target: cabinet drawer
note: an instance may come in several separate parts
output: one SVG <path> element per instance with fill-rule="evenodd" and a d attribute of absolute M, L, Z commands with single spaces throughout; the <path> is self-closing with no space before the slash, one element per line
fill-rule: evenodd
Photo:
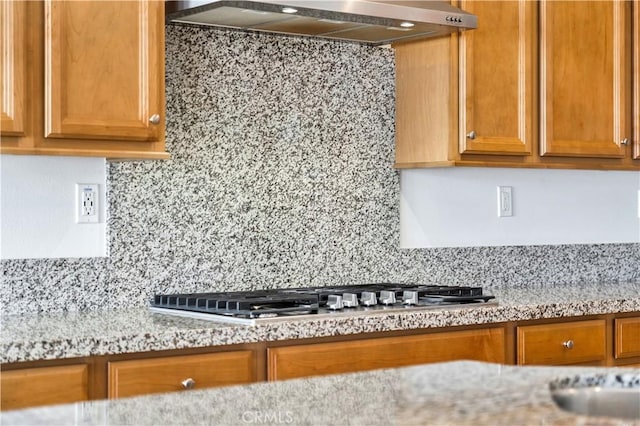
<path fill-rule="evenodd" d="M 525 365 L 544 365 L 567 364 L 596 361 L 602 361 L 606 358 L 605 320 L 593 320 L 555 324 L 523 326 L 517 328 L 517 340 L 518 350 L 517 354 L 518 364 Z"/>
<path fill-rule="evenodd" d="M 454 360 L 478 360 L 503 363 L 505 359 L 504 342 L 504 331 L 501 327 L 481 330 L 435 333 L 417 336 L 395 337 L 343 342 L 323 343 L 275 348 L 268 348 L 268 380 L 276 380 L 318 375 L 342 373 Z"/>
<path fill-rule="evenodd" d="M 255 363 L 253 352 L 249 351 L 237 351 L 210 354 L 179 356 L 112 362 L 108 363 L 108 398 L 115 398 L 154 393 L 177 391 L 188 389 L 200 389 L 210 387 L 248 383 L 256 381 Z"/>
<path fill-rule="evenodd" d="M 3 410 L 23 408 L 33 406 L 66 403 L 88 400 L 88 365 L 73 365 L 68 366 L 33 368 L 0 372 L 0 382 L 1 406 Z"/>
<path fill-rule="evenodd" d="M 640 357 L 640 317 L 634 318 L 615 319 L 615 358 L 621 358 Z"/>

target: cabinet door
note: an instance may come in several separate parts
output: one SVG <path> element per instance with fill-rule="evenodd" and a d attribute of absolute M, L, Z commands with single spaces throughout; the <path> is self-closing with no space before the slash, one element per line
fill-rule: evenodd
<path fill-rule="evenodd" d="M 633 55 L 633 91 L 634 95 L 633 104 L 633 125 L 634 129 L 633 134 L 634 143 L 633 154 L 633 159 L 640 159 L 640 1 L 634 0 L 633 5 L 633 46 L 634 50 Z"/>
<path fill-rule="evenodd" d="M 426 335 L 382 338 L 342 342 L 324 343 L 273 348 L 268 348 L 268 380 L 277 380 L 308 376 L 345 373 L 384 368 L 390 368 L 434 362 L 441 362 L 455 360 L 472 360 L 505 363 L 504 329 L 500 328 L 478 330 L 436 333 Z"/>
<path fill-rule="evenodd" d="M 45 137 L 54 138 L 106 139 L 140 141 L 157 141 L 161 136 L 164 125 L 163 114 L 164 79 L 162 74 L 164 41 L 163 2 L 148 0 L 126 1 L 49 1 L 45 5 Z"/>
<path fill-rule="evenodd" d="M 627 149 L 623 141 L 630 139 L 630 112 L 628 108 L 630 88 L 629 70 L 630 34 L 629 23 L 630 1 L 541 1 L 541 154 L 545 156 L 605 157 L 624 157 Z"/>
<path fill-rule="evenodd" d="M 522 326 L 517 327 L 517 360 L 519 365 L 559 365 L 589 362 L 603 362 L 606 357 L 606 349 L 605 330 L 606 324 L 604 320 L 592 320 L 553 324 Z"/>
<path fill-rule="evenodd" d="M 25 132 L 26 97 L 26 54 L 27 50 L 25 2 L 1 0 L 0 5 L 0 85 L 1 110 L 0 134 L 4 136 L 23 136 Z"/>
<path fill-rule="evenodd" d="M 640 357 L 640 317 L 633 318 L 615 319 L 615 359 L 625 358 Z"/>
<path fill-rule="evenodd" d="M 108 394 L 109 398 L 115 398 L 154 393 L 206 388 L 209 387 L 249 383 L 256 381 L 255 359 L 252 351 L 236 351 L 201 355 L 178 356 L 148 359 L 110 362 L 108 368 L 109 381 L 108 386 Z"/>
<path fill-rule="evenodd" d="M 517 1 L 462 1 L 462 8 L 477 15 L 479 22 L 483 23 L 477 30 L 464 32 L 460 37 L 460 153 L 528 155 L 532 152 L 534 105 L 534 76 L 535 68 L 534 43 L 537 26 L 535 18 L 535 1 L 521 0 Z"/>
<path fill-rule="evenodd" d="M 88 388 L 88 365 L 74 365 L 69 366 L 34 368 L 8 371 L 4 371 L 0 374 L 1 392 L 1 406 L 3 410 L 23 408 L 40 405 L 45 405 L 85 401 L 89 399 Z"/>

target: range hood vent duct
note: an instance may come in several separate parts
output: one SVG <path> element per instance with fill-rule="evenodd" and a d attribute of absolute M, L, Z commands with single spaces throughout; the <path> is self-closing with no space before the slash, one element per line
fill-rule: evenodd
<path fill-rule="evenodd" d="M 443 1 L 424 1 L 336 0 L 319 1 L 311 0 L 257 0 L 237 1 L 215 0 L 188 0 L 186 1 L 168 1 L 166 7 L 168 22 L 203 25 L 240 30 L 315 37 L 355 42 L 371 45 L 383 45 L 395 42 L 415 40 L 446 35 L 458 31 L 477 28 L 477 17 L 454 7 Z"/>

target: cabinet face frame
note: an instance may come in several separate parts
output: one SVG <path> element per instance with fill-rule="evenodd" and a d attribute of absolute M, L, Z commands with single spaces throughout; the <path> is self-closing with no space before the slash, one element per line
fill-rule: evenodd
<path fill-rule="evenodd" d="M 108 29 L 110 22 L 117 21 L 116 12 L 118 8 L 138 8 L 134 11 L 126 10 L 138 19 L 137 28 L 131 30 L 138 36 L 134 49 L 135 57 L 122 58 L 123 53 L 116 50 L 112 62 L 99 71 L 103 76 L 110 65 L 136 74 L 132 77 L 129 73 L 128 79 L 133 80 L 137 93 L 132 93 L 133 104 L 114 88 L 114 98 L 110 102 L 103 98 L 108 95 L 109 87 L 100 87 L 101 79 L 93 73 L 96 66 L 91 58 L 97 54 L 85 53 L 91 51 L 90 40 L 84 43 L 82 29 L 92 8 L 81 2 L 47 0 L 45 4 L 45 138 L 109 139 L 137 141 L 157 141 L 160 137 L 160 128 L 164 125 L 161 92 L 165 91 L 159 64 L 164 59 L 161 50 L 165 47 L 157 45 L 165 39 L 159 32 L 163 31 L 162 8 L 157 2 L 144 0 L 129 2 L 108 2 L 99 6 L 103 9 L 104 21 L 94 21 L 89 24 Z M 93 117 L 70 112 L 68 107 L 76 101 L 75 109 L 80 109 L 83 103 L 92 101 L 91 93 L 86 93 L 76 84 L 85 83 L 82 78 L 71 78 L 72 72 L 76 77 L 86 74 L 86 78 L 91 81 L 99 94 L 98 101 L 112 103 L 118 106 L 117 110 L 126 112 L 127 118 L 110 117 L 108 110 L 103 117 Z M 106 45 L 110 44 L 108 32 L 92 29 Z M 150 117 L 157 113 L 161 118 L 158 124 L 150 124 Z M 73 19 L 74 12 L 80 15 Z M 106 61 L 108 52 L 103 52 Z"/>
<path fill-rule="evenodd" d="M 28 51 L 26 33 L 26 3 L 21 1 L 1 1 L 0 6 L 0 66 L 1 110 L 0 133 L 4 136 L 25 136 L 27 98 L 26 91 L 27 69 L 26 55 Z"/>
<path fill-rule="evenodd" d="M 480 29 L 464 32 L 460 35 L 459 60 L 459 153 L 464 154 L 532 155 L 535 101 L 534 92 L 535 67 L 534 46 L 536 32 L 535 17 L 535 2 L 523 0 L 505 3 L 501 7 L 517 6 L 517 26 L 518 30 L 517 41 L 518 48 L 517 57 L 517 107 L 512 116 L 516 124 L 517 134 L 493 134 L 485 135 L 480 132 L 472 137 L 466 136 L 476 129 L 476 95 L 475 84 L 477 76 L 476 69 L 478 59 L 482 59 L 484 63 L 492 65 L 492 58 L 477 58 L 474 46 L 480 31 L 491 32 L 496 25 L 492 25 L 485 30 Z M 465 0 L 460 6 L 471 13 L 477 13 L 481 18 L 481 8 L 496 8 L 489 2 Z M 478 121 L 484 121 L 481 116 Z M 496 49 L 501 50 L 499 44 Z"/>
<path fill-rule="evenodd" d="M 640 160 L 640 1 L 636 0 L 633 4 L 633 41 L 632 45 L 634 50 L 633 55 L 633 139 L 633 159 Z"/>
<path fill-rule="evenodd" d="M 540 110 L 540 156 L 590 157 L 601 158 L 624 158 L 627 154 L 627 147 L 621 143 L 628 136 L 629 122 L 628 95 L 630 91 L 628 73 L 630 63 L 628 57 L 630 39 L 628 35 L 629 10 L 630 2 L 622 1 L 609 2 L 612 12 L 612 20 L 609 24 L 612 30 L 611 58 L 613 67 L 612 92 L 613 99 L 602 101 L 611 103 L 612 132 L 607 140 L 586 140 L 578 138 L 564 140 L 558 139 L 554 133 L 554 103 L 556 91 L 554 86 L 560 82 L 554 82 L 554 56 L 558 53 L 553 51 L 554 29 L 567 27 L 554 22 L 554 13 L 556 6 L 566 4 L 571 2 L 540 1 L 540 8 Z M 593 32 L 596 23 L 582 26 L 587 31 Z M 590 89 L 582 86 L 578 92 L 585 93 Z M 583 7 L 590 2 L 582 2 Z"/>

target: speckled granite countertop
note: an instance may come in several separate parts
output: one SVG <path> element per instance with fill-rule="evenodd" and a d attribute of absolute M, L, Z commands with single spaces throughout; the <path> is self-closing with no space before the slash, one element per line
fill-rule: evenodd
<path fill-rule="evenodd" d="M 492 289 L 500 305 L 470 309 L 407 310 L 400 312 L 387 313 L 378 311 L 370 314 L 317 319 L 309 318 L 248 326 L 174 317 L 161 314 L 152 314 L 143 309 L 124 311 L 104 311 L 32 316 L 10 316 L 1 318 L 0 359 L 2 363 L 174 349 L 232 344 L 307 338 L 423 328 L 429 328 L 548 318 L 640 311 L 640 281 L 620 283 L 602 283 L 585 285 L 533 286 L 526 288 Z"/>
<path fill-rule="evenodd" d="M 143 425 L 205 424 L 228 425 L 261 424 L 322 425 L 452 425 L 595 425 L 634 425 L 632 420 L 582 416 L 563 411 L 556 407 L 549 392 L 549 383 L 560 378 L 571 378 L 572 382 L 591 382 L 602 374 L 613 374 L 621 380 L 610 384 L 619 387 L 640 387 L 640 370 L 576 367 L 517 367 L 475 362 L 454 362 L 395 369 L 203 390 L 154 395 L 109 401 L 88 402 L 1 413 L 1 424 L 14 425 L 53 424 L 112 425 L 130 424 Z"/>

